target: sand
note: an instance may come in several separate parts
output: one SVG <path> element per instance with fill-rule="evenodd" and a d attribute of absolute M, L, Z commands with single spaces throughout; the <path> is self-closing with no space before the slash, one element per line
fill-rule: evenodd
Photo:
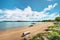
<path fill-rule="evenodd" d="M 36 24 L 31 27 L 27 27 L 19 28 L 12 29 L 1 32 L 0 33 L 0 40 L 21 40 L 23 38 L 21 36 L 23 32 L 30 31 L 30 35 L 31 37 L 39 33 L 46 32 L 44 30 L 48 28 L 46 27 L 53 25 L 53 23 L 52 22 L 48 22 L 44 24 Z"/>

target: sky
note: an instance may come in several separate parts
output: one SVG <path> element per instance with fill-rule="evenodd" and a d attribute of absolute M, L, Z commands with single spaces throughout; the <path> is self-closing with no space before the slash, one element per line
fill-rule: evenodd
<path fill-rule="evenodd" d="M 60 4 L 59 6 L 60 2 L 59 0 L 0 0 L 0 21 L 19 21 L 17 20 L 22 21 L 33 21 L 46 20 L 55 19 L 55 17 L 57 17 L 59 13 L 60 9 Z"/>

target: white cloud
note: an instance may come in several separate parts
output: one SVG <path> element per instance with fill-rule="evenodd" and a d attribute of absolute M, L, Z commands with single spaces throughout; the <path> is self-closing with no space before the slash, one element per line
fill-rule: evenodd
<path fill-rule="evenodd" d="M 53 8 L 59 4 L 57 3 L 56 2 L 53 6 Z"/>
<path fill-rule="evenodd" d="M 46 13 L 48 12 L 47 11 L 52 9 L 58 4 L 56 3 L 53 5 L 48 5 L 48 7 L 44 9 L 44 10 L 40 12 L 34 11 L 32 11 L 31 7 L 27 6 L 29 7 L 27 7 L 23 10 L 22 10 L 18 8 L 12 10 L 6 9 L 4 10 L 0 9 L 0 13 L 4 14 L 3 13 L 5 14 L 2 16 L 0 16 L 0 18 L 2 21 L 5 20 L 10 20 L 14 21 L 19 20 L 29 21 L 30 19 L 30 21 L 35 20 L 41 20 L 44 18 L 44 19 L 50 19 L 54 16 L 55 18 L 56 14 L 55 13 L 50 15 Z M 47 17 L 48 18 L 45 18 L 43 17 Z M 4 19 L 1 19 L 2 18 Z"/>
<path fill-rule="evenodd" d="M 2 11 L 3 10 L 0 10 L 0 14 Z"/>
<path fill-rule="evenodd" d="M 54 13 L 52 13 L 51 16 L 50 14 L 48 19 L 55 19 L 58 15 L 56 12 Z"/>
<path fill-rule="evenodd" d="M 48 11 L 52 9 L 56 6 L 58 5 L 58 3 L 54 3 L 54 5 L 52 5 L 52 4 L 48 6 L 48 7 L 44 9 L 44 12 Z"/>
<path fill-rule="evenodd" d="M 52 0 L 46 0 L 49 1 L 54 1 Z"/>

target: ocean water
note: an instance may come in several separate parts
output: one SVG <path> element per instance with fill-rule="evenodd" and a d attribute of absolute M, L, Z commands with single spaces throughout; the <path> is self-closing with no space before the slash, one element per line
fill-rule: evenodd
<path fill-rule="evenodd" d="M 5 30 L 14 28 L 23 27 L 35 24 L 42 24 L 44 22 L 0 22 L 0 30 Z"/>

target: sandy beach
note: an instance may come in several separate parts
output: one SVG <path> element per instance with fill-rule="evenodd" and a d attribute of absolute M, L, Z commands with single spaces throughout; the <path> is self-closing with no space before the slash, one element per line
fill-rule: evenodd
<path fill-rule="evenodd" d="M 30 35 L 33 36 L 39 33 L 46 32 L 44 30 L 48 28 L 46 27 L 53 25 L 53 23 L 51 22 L 47 22 L 49 23 L 42 24 L 38 24 L 34 25 L 31 27 L 18 28 L 7 30 L 3 32 L 0 32 L 0 40 L 21 40 L 22 37 L 21 36 L 23 32 L 30 31 Z"/>

